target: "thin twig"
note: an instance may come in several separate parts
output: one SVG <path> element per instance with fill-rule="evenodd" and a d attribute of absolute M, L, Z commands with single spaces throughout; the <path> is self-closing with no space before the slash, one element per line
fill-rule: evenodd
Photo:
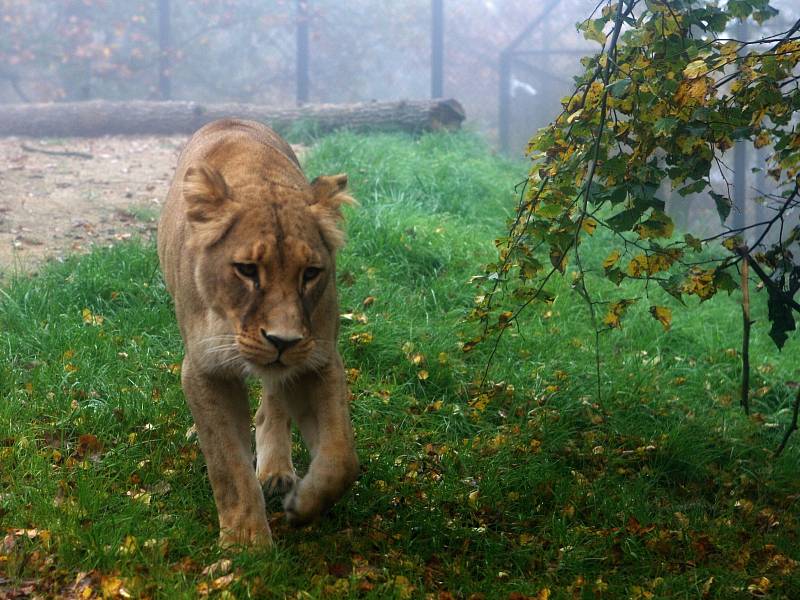
<path fill-rule="evenodd" d="M 576 225 L 573 245 L 577 268 L 581 276 L 577 286 L 578 291 L 588 305 L 593 328 L 595 333 L 595 363 L 597 395 L 597 401 L 602 402 L 600 343 L 600 335 L 595 307 L 585 281 L 585 272 L 583 268 L 578 240 L 584 221 L 589 213 L 589 206 L 591 202 L 591 188 L 599 157 L 599 153 L 607 116 L 608 87 L 615 56 L 617 42 L 622 26 L 624 16 L 623 11 L 624 3 L 620 2 L 617 7 L 614 29 L 606 54 L 608 58 L 602 77 L 604 87 L 600 105 L 599 122 L 595 140 L 594 150 L 587 174 L 583 192 L 583 206 Z M 630 1 L 628 9 L 632 9 L 634 2 Z"/>
<path fill-rule="evenodd" d="M 772 280 L 769 276 L 760 266 L 757 262 L 752 260 L 746 250 L 741 249 L 737 249 L 737 253 L 741 256 L 743 260 L 750 258 L 750 265 L 765 285 L 775 293 L 778 294 L 785 303 L 796 311 L 800 313 L 800 304 L 790 296 L 777 284 Z"/>
<path fill-rule="evenodd" d="M 798 413 L 800 409 L 800 388 L 799 388 L 794 402 L 792 420 L 789 427 L 785 433 L 781 443 L 775 452 L 775 457 L 778 457 L 784 450 L 792 433 L 798 429 Z"/>
<path fill-rule="evenodd" d="M 743 331 L 742 348 L 742 374 L 741 397 L 741 404 L 746 415 L 750 415 L 749 399 L 750 377 L 750 333 L 752 322 L 750 318 L 749 273 L 749 260 L 747 256 L 747 250 L 744 249 L 741 271 Z"/>

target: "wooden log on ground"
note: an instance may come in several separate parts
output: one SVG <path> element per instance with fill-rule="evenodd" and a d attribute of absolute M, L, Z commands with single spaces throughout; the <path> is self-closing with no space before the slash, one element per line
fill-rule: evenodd
<path fill-rule="evenodd" d="M 402 131 L 417 132 L 441 129 L 457 129 L 466 116 L 459 102 L 453 99 L 431 100 L 409 100 L 394 102 L 371 102 L 341 105 L 321 104 L 282 109 L 261 105 L 225 103 L 221 104 L 204 104 L 182 101 L 133 101 L 115 102 L 99 100 L 82 102 L 37 104 L 0 104 L 0 136 L 61 137 L 92 137 L 117 134 L 127 135 L 146 134 L 190 134 L 206 123 L 223 117 L 235 117 L 256 120 L 267 124 L 279 131 L 285 132 L 295 125 L 307 124 L 312 131 L 324 133 L 337 129 L 348 128 L 357 131 Z"/>

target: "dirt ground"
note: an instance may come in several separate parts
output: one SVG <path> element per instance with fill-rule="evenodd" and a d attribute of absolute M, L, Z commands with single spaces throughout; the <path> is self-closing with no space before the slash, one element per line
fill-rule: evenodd
<path fill-rule="evenodd" d="M 62 260 L 66 255 L 116 243 L 134 236 L 149 238 L 154 235 L 160 206 L 166 194 L 179 152 L 188 137 L 181 135 L 165 137 L 142 136 L 138 137 L 115 136 L 91 139 L 55 139 L 0 138 L 0 280 L 14 271 L 34 272 L 45 260 Z"/>

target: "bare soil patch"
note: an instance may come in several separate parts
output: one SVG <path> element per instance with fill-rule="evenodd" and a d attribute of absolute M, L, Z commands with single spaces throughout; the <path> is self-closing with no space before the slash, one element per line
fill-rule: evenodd
<path fill-rule="evenodd" d="M 160 206 L 166 194 L 180 150 L 188 138 L 184 135 L 172 136 L 115 136 L 87 139 L 70 138 L 58 139 L 0 138 L 0 279 L 15 271 L 34 272 L 45 260 L 62 260 L 68 254 L 88 251 L 95 247 L 112 245 L 135 236 L 148 239 L 154 236 Z"/>

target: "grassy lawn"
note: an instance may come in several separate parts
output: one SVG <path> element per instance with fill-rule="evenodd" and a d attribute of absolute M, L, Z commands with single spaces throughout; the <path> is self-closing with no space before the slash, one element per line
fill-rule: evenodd
<path fill-rule="evenodd" d="M 363 473 L 351 492 L 318 524 L 294 531 L 283 523 L 279 498 L 267 502 L 276 543 L 274 550 L 235 553 L 218 549 L 215 506 L 179 383 L 180 340 L 152 246 L 130 243 L 51 266 L 35 278 L 16 277 L 0 294 L 0 518 L 6 538 L 0 551 L 0 596 L 34 590 L 45 597 L 64 593 L 80 597 L 438 598 L 800 598 L 800 434 L 778 460 L 772 456 L 789 419 L 800 354 L 800 336 L 794 335 L 780 354 L 766 335 L 763 294 L 755 294 L 753 356 L 754 417 L 745 418 L 738 406 L 740 311 L 735 294 L 684 309 L 658 289 L 650 300 L 674 308 L 673 328 L 665 333 L 643 302 L 631 308 L 622 331 L 602 336 L 602 399 L 596 393 L 593 335 L 584 304 L 564 282 L 555 283 L 556 303 L 528 313 L 524 324 L 502 340 L 486 392 L 477 390 L 489 347 L 464 354 L 459 347 L 475 333 L 463 320 L 477 291 L 468 281 L 492 255 L 526 166 L 493 157 L 481 140 L 468 134 L 409 137 L 337 135 L 320 140 L 305 162 L 309 176 L 346 171 L 362 207 L 348 212 L 349 244 L 340 256 L 341 345 L 351 381 L 353 418 Z M 600 261 L 606 255 L 600 235 L 584 252 Z M 297 438 L 298 470 L 308 462 Z"/>

